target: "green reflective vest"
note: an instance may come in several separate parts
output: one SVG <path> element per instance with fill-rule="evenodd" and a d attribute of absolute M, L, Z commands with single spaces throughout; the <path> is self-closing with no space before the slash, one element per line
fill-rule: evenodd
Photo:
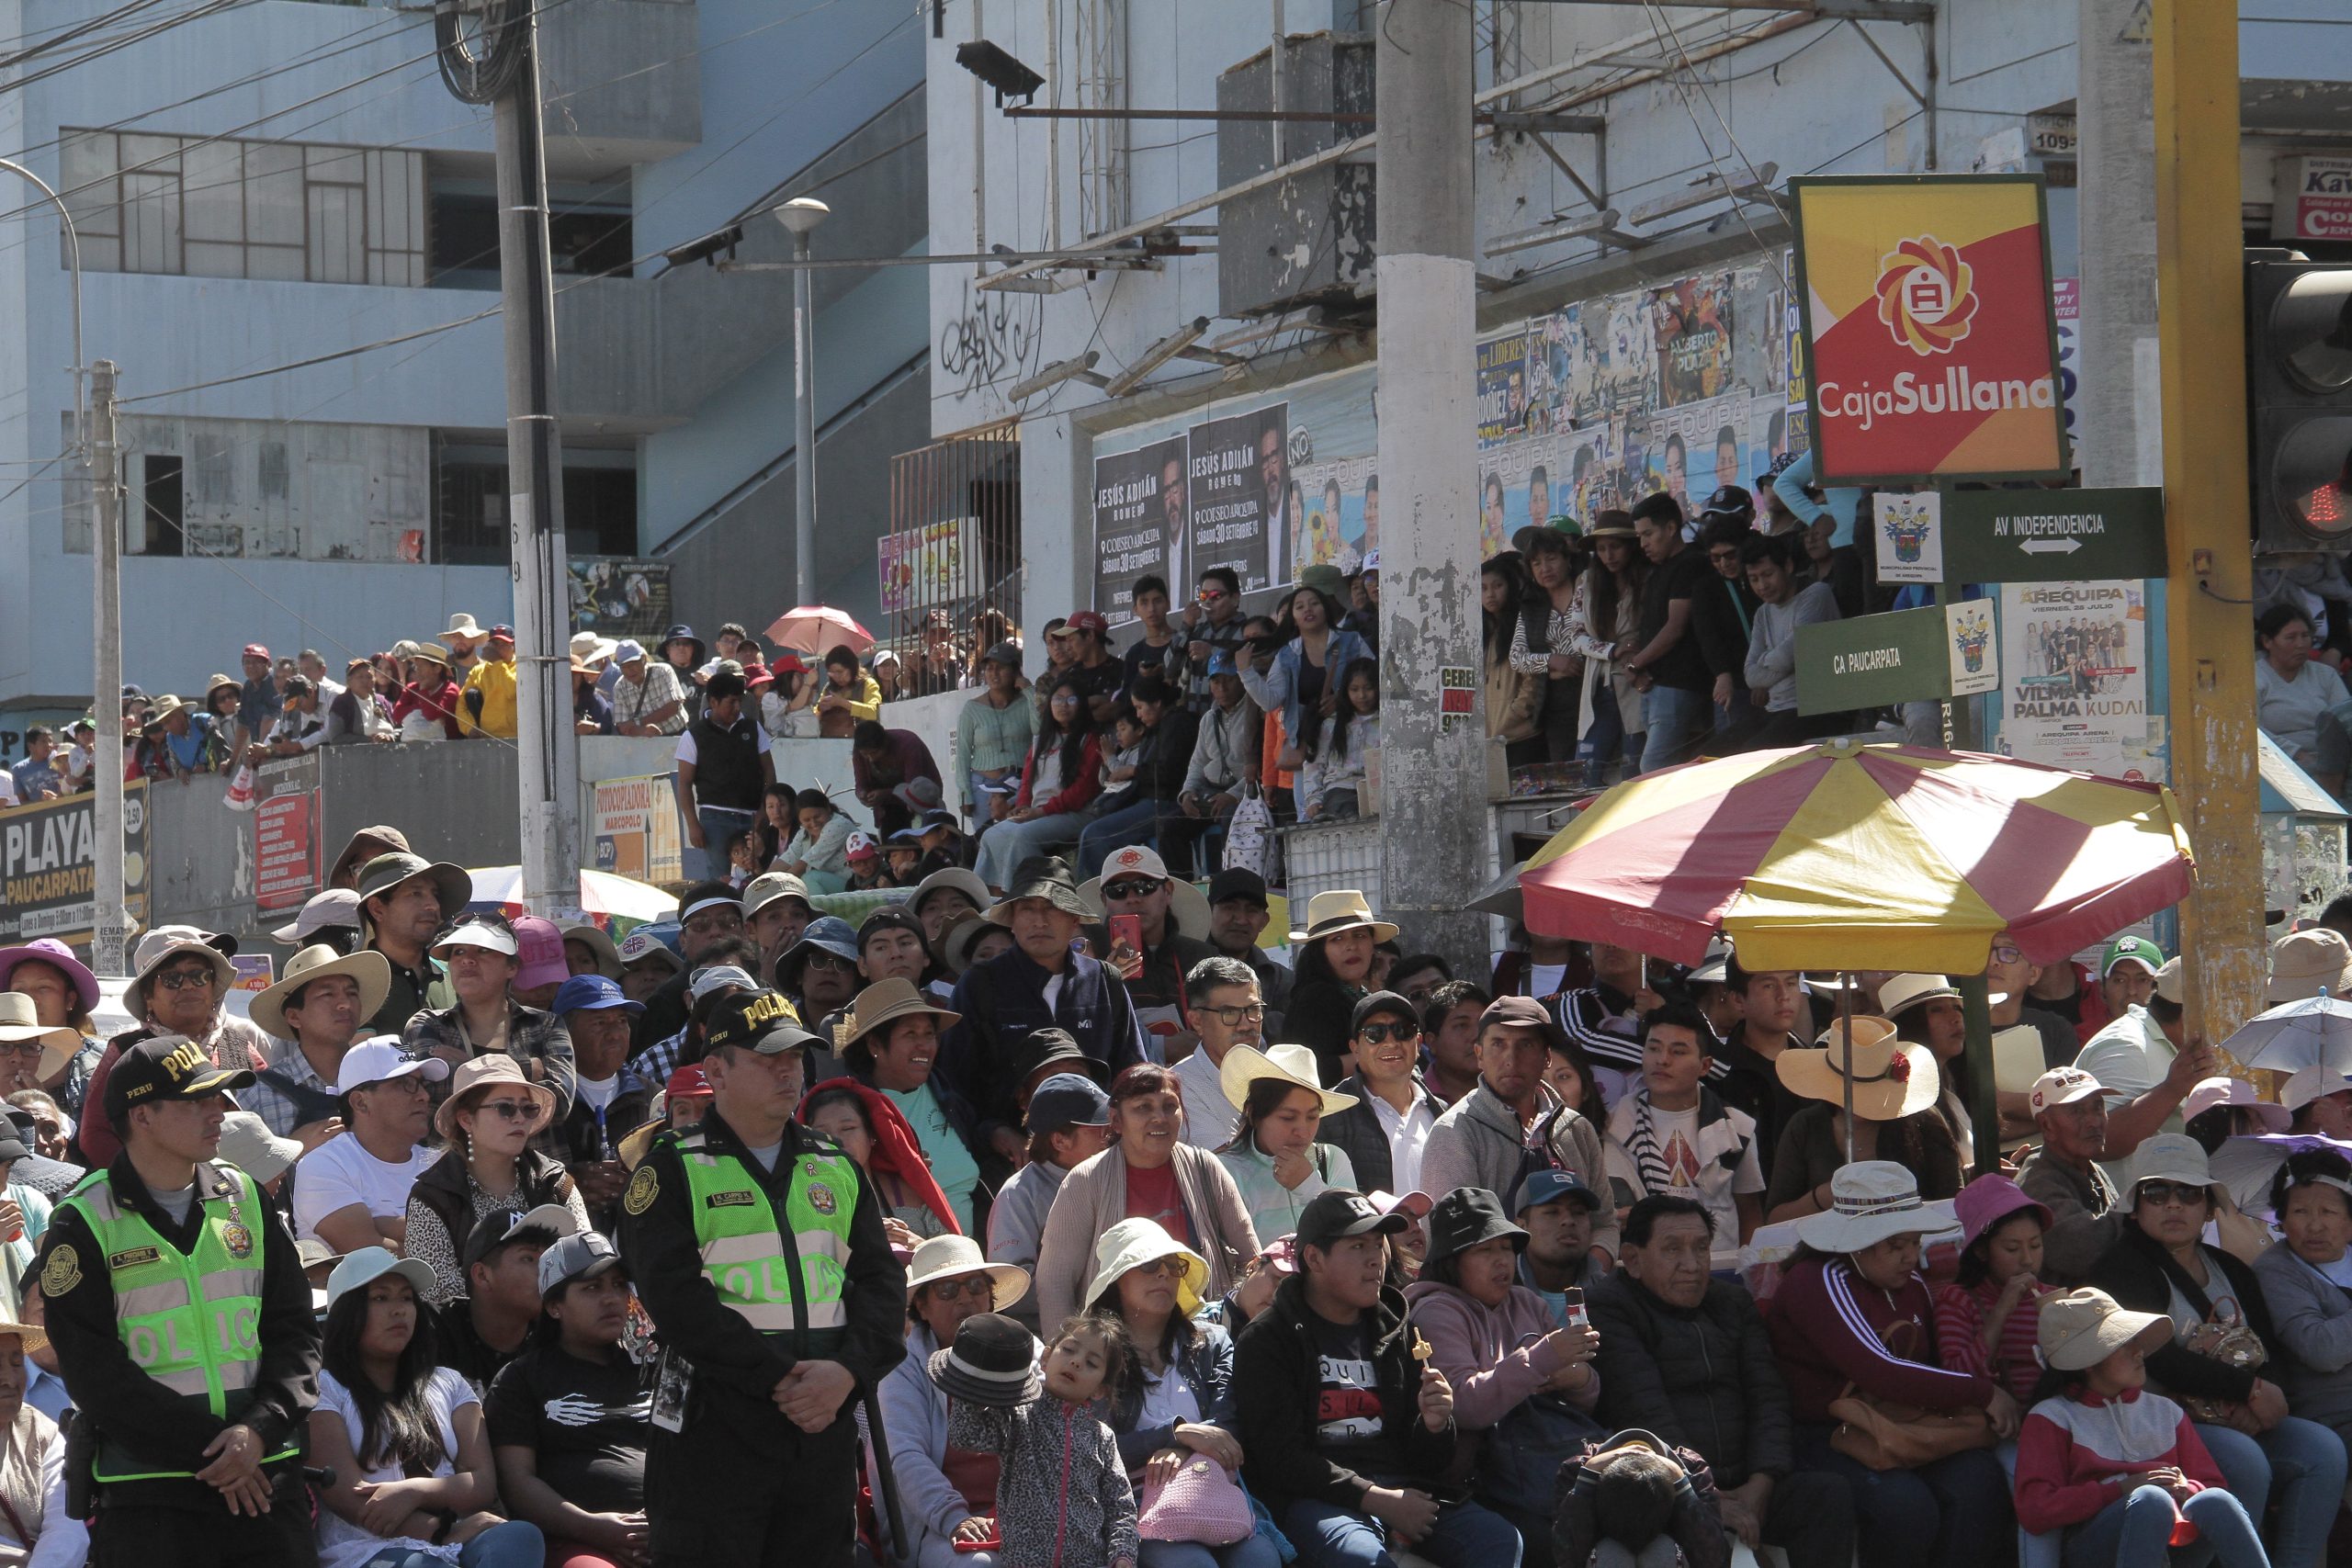
<path fill-rule="evenodd" d="M 687 1176 L 695 1235 L 705 1275 L 724 1304 L 756 1329 L 773 1335 L 806 1333 L 799 1354 L 832 1348 L 846 1326 L 844 1295 L 852 1220 L 861 1180 L 854 1161 L 839 1152 L 802 1152 L 794 1166 L 781 1215 L 752 1168 L 731 1153 L 714 1152 L 699 1128 L 678 1137 L 677 1147 Z"/>
<path fill-rule="evenodd" d="M 119 1337 L 138 1369 L 184 1400 L 225 1422 L 237 1421 L 251 1404 L 260 1354 L 259 1320 L 263 1306 L 264 1238 L 262 1202 L 251 1179 L 234 1168 L 199 1164 L 196 1173 L 203 1219 L 191 1253 L 183 1253 L 158 1233 L 141 1213 L 120 1203 L 103 1168 L 78 1185 L 61 1205 L 79 1211 L 97 1241 L 111 1285 Z M 103 1433 L 92 1472 L 99 1483 L 193 1477 L 194 1471 L 159 1470 Z M 299 1450 L 290 1445 L 263 1462 L 292 1458 Z"/>

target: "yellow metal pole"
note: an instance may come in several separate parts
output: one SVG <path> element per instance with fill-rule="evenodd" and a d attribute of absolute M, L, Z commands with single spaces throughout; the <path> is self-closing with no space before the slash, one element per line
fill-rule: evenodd
<path fill-rule="evenodd" d="M 2266 975 L 2250 597 L 2251 570 L 2240 153 L 2238 6 L 2204 0 L 2154 0 L 2153 29 L 2163 452 L 2167 519 L 2171 765 L 2196 852 L 2198 887 L 2182 910 L 2188 1027 L 2217 1043 L 2262 1006 Z"/>

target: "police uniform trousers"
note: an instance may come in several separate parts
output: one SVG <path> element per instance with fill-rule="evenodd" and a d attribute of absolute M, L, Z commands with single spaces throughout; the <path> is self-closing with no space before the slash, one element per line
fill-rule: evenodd
<path fill-rule="evenodd" d="M 653 1568 L 851 1568 L 856 1525 L 855 1511 L 862 1473 L 854 1403 L 823 1432 L 808 1434 L 775 1411 L 773 1438 L 757 1445 L 742 1443 L 726 1420 L 695 1420 L 691 1405 L 681 1433 L 655 1429 L 649 1452 L 646 1495 Z"/>
<path fill-rule="evenodd" d="M 153 1482 L 130 1488 L 128 1501 L 110 1502 L 101 1488 L 92 1530 L 90 1568 L 317 1568 L 311 1502 L 298 1463 L 277 1464 L 270 1509 L 257 1517 L 231 1513 L 213 1488 L 202 1483 L 187 1481 L 187 1504 L 152 1501 L 158 1489 Z"/>

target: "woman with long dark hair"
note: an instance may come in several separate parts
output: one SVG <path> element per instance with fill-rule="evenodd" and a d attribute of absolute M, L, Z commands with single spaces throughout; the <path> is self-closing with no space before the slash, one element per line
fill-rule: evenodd
<path fill-rule="evenodd" d="M 1507 657 L 1513 670 L 1542 679 L 1543 692 L 1536 728 L 1543 736 L 1549 761 L 1560 762 L 1574 759 L 1586 653 L 1575 646 L 1577 628 L 1572 611 L 1579 587 L 1570 536 L 1555 528 L 1532 529 L 1526 536 L 1527 566 L 1532 581 L 1520 602 Z"/>
<path fill-rule="evenodd" d="M 1026 859 L 1064 850 L 1077 843 L 1091 818 L 1087 811 L 1102 790 L 1101 743 L 1081 680 L 1067 672 L 1056 678 L 1048 692 L 1046 714 L 1032 742 L 1010 813 L 989 828 L 980 839 L 976 871 L 992 890 L 1006 889 L 1016 868 Z"/>
<path fill-rule="evenodd" d="M 371 1246 L 346 1256 L 333 1271 L 322 1338 L 318 1405 L 310 1417 L 311 1456 L 331 1477 L 319 1486 L 318 1560 L 322 1568 L 541 1568 L 546 1544 L 538 1528 L 495 1514 L 497 1479 L 479 1395 L 457 1371 L 439 1365 L 434 1324 L 418 1293 L 432 1279 L 424 1265 Z"/>
<path fill-rule="evenodd" d="M 1568 612 L 1569 652 L 1584 659 L 1579 717 L 1576 728 L 1578 756 L 1586 762 L 1588 786 L 1605 783 L 1608 767 L 1621 756 L 1637 761 L 1645 729 L 1641 701 L 1616 657 L 1619 646 L 1635 637 L 1649 564 L 1638 547 L 1633 518 L 1623 511 L 1601 512 L 1586 536 L 1594 549 L 1595 560 L 1578 579 Z"/>
<path fill-rule="evenodd" d="M 1379 746 L 1379 668 L 1375 659 L 1351 660 L 1340 675 L 1338 705 L 1302 747 L 1303 762 L 1296 788 L 1304 819 L 1335 821 L 1353 819 L 1360 815 L 1369 775 L 1368 754 Z"/>
<path fill-rule="evenodd" d="M 1290 638 L 1262 668 L 1253 646 L 1246 642 L 1235 651 L 1235 662 L 1248 694 L 1266 711 L 1281 711 L 1283 731 L 1295 750 L 1320 726 L 1321 719 L 1338 705 L 1339 682 L 1352 661 L 1370 657 L 1372 650 L 1357 633 L 1341 627 L 1343 613 L 1335 600 L 1315 586 L 1301 583 L 1277 607 L 1278 622 L 1286 615 Z M 1296 800 L 1302 818 L 1306 815 L 1305 798 Z"/>
<path fill-rule="evenodd" d="M 1285 1029 L 1293 1040 L 1314 1050 L 1322 1079 L 1334 1082 L 1348 1075 L 1345 1061 L 1351 1050 L 1355 1005 L 1372 992 L 1376 944 L 1398 935 L 1396 925 L 1376 919 L 1362 891 L 1342 889 L 1317 893 L 1309 899 L 1306 930 L 1294 934 L 1295 982 L 1285 1014 Z"/>
<path fill-rule="evenodd" d="M 589 1215 L 571 1176 L 559 1159 L 530 1145 L 532 1137 L 553 1120 L 557 1100 L 551 1089 L 527 1081 L 513 1058 L 500 1052 L 471 1059 L 454 1075 L 450 1095 L 435 1115 L 435 1127 L 449 1145 L 440 1159 L 419 1175 L 408 1197 L 405 1252 L 432 1270 L 423 1294 L 435 1307 L 469 1293 L 458 1252 L 478 1221 L 498 1212 L 523 1215 L 545 1203 L 569 1208 L 580 1231 L 590 1228 Z"/>
<path fill-rule="evenodd" d="M 1547 757 L 1547 744 L 1538 723 L 1546 692 L 1546 677 L 1513 665 L 1510 653 L 1522 636 L 1521 608 L 1533 586 L 1523 558 L 1517 551 L 1504 551 L 1483 562 L 1481 580 L 1482 628 L 1487 735 L 1504 740 L 1507 764 L 1514 768 L 1542 761 Z"/>
<path fill-rule="evenodd" d="M 764 789 L 760 817 L 752 828 L 758 839 L 760 864 L 763 870 L 777 861 L 798 829 L 797 791 L 789 784 L 771 783 Z"/>

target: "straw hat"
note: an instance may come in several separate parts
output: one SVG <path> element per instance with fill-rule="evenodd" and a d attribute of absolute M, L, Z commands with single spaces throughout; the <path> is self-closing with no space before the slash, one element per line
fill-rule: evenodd
<path fill-rule="evenodd" d="M 2061 1371 L 2084 1371 L 2132 1345 L 2152 1350 L 2168 1339 L 2174 1324 L 2168 1314 L 2126 1311 L 2111 1295 L 2097 1288 L 2084 1287 L 2043 1298 L 2038 1309 L 2037 1340 L 2041 1358 L 2046 1366 Z"/>
<path fill-rule="evenodd" d="M 951 889 L 964 897 L 976 911 L 987 909 L 995 900 L 984 882 L 971 870 L 961 867 L 945 867 L 932 873 L 920 882 L 906 901 L 907 908 L 920 914 L 926 899 L 935 892 Z"/>
<path fill-rule="evenodd" d="M 390 977 L 390 964 L 381 953 L 369 950 L 340 956 L 330 945 L 319 944 L 303 948 L 288 960 L 283 976 L 252 998 L 248 1011 L 253 1021 L 274 1037 L 291 1038 L 284 1018 L 284 1007 L 293 992 L 316 980 L 342 975 L 352 978 L 358 987 L 359 1016 L 363 1021 L 373 1018 L 389 995 Z"/>
<path fill-rule="evenodd" d="M 621 976 L 623 966 L 618 948 L 607 932 L 587 919 L 562 919 L 556 922 L 560 936 L 566 943 L 576 941 L 588 948 L 597 961 L 597 972 L 609 979 L 617 980 Z"/>
<path fill-rule="evenodd" d="M 1776 1066 L 1782 1083 L 1796 1095 L 1843 1106 L 1846 1075 L 1851 1073 L 1853 1112 L 1859 1119 L 1874 1122 L 1896 1121 L 1933 1106 L 1940 1091 L 1940 1078 L 1934 1055 L 1923 1046 L 1897 1041 L 1894 1024 L 1872 1014 L 1852 1017 L 1850 1044 L 1842 1018 L 1822 1033 L 1820 1049 L 1784 1049 Z"/>
<path fill-rule="evenodd" d="M 1227 1100 L 1238 1107 L 1245 1102 L 1251 1084 L 1261 1079 L 1275 1079 L 1317 1092 L 1321 1100 L 1320 1115 L 1331 1116 L 1359 1104 L 1358 1097 L 1324 1090 L 1319 1082 L 1316 1055 L 1311 1047 L 1301 1044 L 1272 1044 L 1262 1050 L 1243 1044 L 1231 1047 L 1219 1067 L 1219 1085 Z"/>
<path fill-rule="evenodd" d="M 960 1021 L 961 1014 L 933 1006 L 914 982 L 900 976 L 876 982 L 860 991 L 852 1001 L 850 1012 L 841 1024 L 836 1046 L 842 1051 L 899 1019 L 928 1016 L 939 1021 L 943 1030 Z"/>
<path fill-rule="evenodd" d="M 1880 1012 L 1889 1018 L 1908 1009 L 1933 999 L 1944 998 L 1958 999 L 1960 994 L 1948 977 L 1940 975 L 1896 974 L 1884 980 L 1879 987 Z"/>
<path fill-rule="evenodd" d="M 951 1234 L 929 1238 L 916 1245 L 908 1266 L 907 1291 L 910 1303 L 918 1289 L 932 1282 L 985 1273 L 991 1280 L 990 1312 L 1002 1312 L 1020 1301 L 1030 1288 L 1030 1273 L 1015 1265 L 989 1262 L 977 1241 L 962 1235 Z"/>
<path fill-rule="evenodd" d="M 47 1349 L 50 1342 L 44 1327 L 0 1318 L 0 1336 L 12 1335 L 19 1338 L 22 1351 L 28 1353 Z"/>
<path fill-rule="evenodd" d="M 1205 1260 L 1173 1238 L 1155 1221 L 1148 1218 L 1123 1219 L 1104 1231 L 1094 1246 L 1094 1272 L 1080 1302 L 1088 1307 L 1114 1289 L 1125 1274 L 1169 1257 L 1182 1258 L 1185 1271 L 1178 1288 L 1178 1312 L 1187 1319 L 1196 1311 L 1210 1277 Z"/>
<path fill-rule="evenodd" d="M 2352 989 L 2352 946 L 2337 932 L 2322 927 L 2288 934 L 2272 943 L 2268 998 L 2273 1005 L 2307 998 L 2321 992 L 2340 996 Z"/>
<path fill-rule="evenodd" d="M 1317 893 L 1309 899 L 1306 930 L 1291 934 L 1293 945 L 1321 940 L 1346 931 L 1369 928 L 1373 932 L 1375 942 L 1395 938 L 1400 930 L 1396 925 L 1376 919 L 1362 891 L 1347 889 Z"/>
<path fill-rule="evenodd" d="M 0 992 L 0 1043 L 13 1043 L 37 1040 L 43 1047 L 40 1074 L 45 1079 L 85 1043 L 85 1037 L 69 1026 L 44 1026 L 39 1022 L 34 1000 L 29 995 L 10 991 Z"/>
<path fill-rule="evenodd" d="M 1923 1202 L 1914 1175 L 1903 1166 L 1885 1160 L 1857 1161 L 1838 1169 L 1832 1178 L 1833 1208 L 1794 1222 L 1798 1240 L 1817 1251 L 1843 1255 L 1863 1250 L 1888 1237 L 1906 1234 L 1937 1234 L 1955 1228 L 1957 1222 L 1951 1201 Z"/>
<path fill-rule="evenodd" d="M 533 1132 L 547 1125 L 557 1111 L 557 1096 L 548 1087 L 530 1082 L 512 1056 L 499 1051 L 464 1063 L 454 1073 L 448 1098 L 435 1111 L 434 1126 L 445 1140 L 455 1138 L 458 1131 L 455 1114 L 461 1109 L 472 1109 L 464 1102 L 477 1091 L 510 1084 L 526 1089 L 541 1109 L 532 1123 Z"/>
<path fill-rule="evenodd" d="M 980 940 L 991 933 L 1011 934 L 1008 927 L 983 915 L 967 913 L 951 924 L 943 933 L 937 945 L 942 963 L 953 973 L 960 976 L 973 966 L 972 952 Z"/>

